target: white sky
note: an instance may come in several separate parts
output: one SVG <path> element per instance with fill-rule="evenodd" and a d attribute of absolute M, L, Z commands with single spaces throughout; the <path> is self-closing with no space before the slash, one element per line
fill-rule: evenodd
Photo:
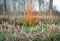
<path fill-rule="evenodd" d="M 53 0 L 53 8 L 55 5 L 56 9 L 55 7 L 54 9 L 60 12 L 60 0 Z M 34 9 L 35 11 L 39 11 L 39 5 L 38 0 L 34 0 Z M 50 3 L 45 3 L 49 1 L 50 0 L 43 0 L 46 2 L 44 3 L 48 5 Z M 43 10 L 47 10 L 48 6 L 45 6 Z M 18 5 L 17 3 L 16 6 Z M 41 9 L 43 8 L 42 6 Z M 12 3 L 11 2 L 11 4 L 12 4 Z"/>
<path fill-rule="evenodd" d="M 53 2 L 53 6 L 55 6 L 55 9 L 60 12 L 60 0 L 54 0 Z"/>
<path fill-rule="evenodd" d="M 32 8 L 36 11 L 39 11 L 39 5 L 38 0 L 35 0 L 34 3 L 34 8 Z"/>
<path fill-rule="evenodd" d="M 60 0 L 53 0 L 53 6 L 57 7 L 55 9 L 60 12 Z M 39 11 L 39 7 L 38 0 L 35 0 L 34 6 L 34 10 Z M 43 1 L 48 2 L 50 0 L 45 0 Z M 47 8 L 46 7 L 46 9 L 47 9 Z"/>
<path fill-rule="evenodd" d="M 60 0 L 53 0 L 53 8 L 55 5 L 55 9 L 60 12 Z M 34 6 L 34 10 L 39 11 L 39 5 L 38 0 L 33 0 L 35 1 Z M 47 2 L 50 0 L 43 0 Z M 0 0 L 1 3 L 3 1 L 1 0 Z M 9 4 L 11 7 L 13 6 Z M 18 4 L 17 2 L 16 7 Z M 10 3 L 10 2 L 9 1 L 9 3 Z M 11 4 L 12 4 L 12 3 L 11 2 Z M 47 7 L 46 6 L 46 8 L 47 8 Z M 45 8 L 45 10 L 46 10 L 46 9 Z"/>
<path fill-rule="evenodd" d="M 49 3 L 48 4 L 49 0 L 44 0 L 44 8 L 42 4 L 40 7 L 41 11 L 47 11 Z M 33 8 L 35 11 L 39 11 L 39 5 L 38 0 L 34 0 L 34 8 Z M 47 5 L 46 6 L 46 4 L 47 4 Z"/>

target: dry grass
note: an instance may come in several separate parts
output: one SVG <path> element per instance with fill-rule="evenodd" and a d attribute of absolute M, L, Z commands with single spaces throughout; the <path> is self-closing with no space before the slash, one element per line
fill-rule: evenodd
<path fill-rule="evenodd" d="M 43 17 L 39 16 L 38 15 L 39 21 L 39 23 L 32 25 L 30 25 L 30 26 L 24 23 L 24 17 L 18 16 L 14 17 L 16 16 L 12 16 L 7 19 L 9 20 L 4 21 L 6 20 L 1 20 L 0 23 L 1 21 L 0 26 L 0 39 L 1 37 L 0 41 L 56 41 L 60 41 L 60 40 L 58 40 L 59 38 L 57 37 L 60 37 L 59 33 L 60 35 L 60 25 L 58 21 L 58 24 L 55 24 L 54 22 L 56 19 L 59 20 L 59 17 L 49 16 L 41 16 Z M 1 17 L 0 19 L 2 19 Z M 12 19 L 12 17 L 13 17 L 13 18 Z M 58 38 L 58 39 L 57 40 L 57 38 Z M 6 40 L 4 40 L 4 39 L 5 39 Z"/>

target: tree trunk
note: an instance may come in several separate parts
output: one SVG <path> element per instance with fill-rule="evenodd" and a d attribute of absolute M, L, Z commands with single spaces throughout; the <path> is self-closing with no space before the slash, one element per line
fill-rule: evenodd
<path fill-rule="evenodd" d="M 53 0 L 50 0 L 49 9 L 49 15 L 51 15 L 52 8 Z"/>
<path fill-rule="evenodd" d="M 6 14 L 7 8 L 6 10 L 7 5 L 6 4 L 6 0 L 3 0 L 3 14 Z"/>

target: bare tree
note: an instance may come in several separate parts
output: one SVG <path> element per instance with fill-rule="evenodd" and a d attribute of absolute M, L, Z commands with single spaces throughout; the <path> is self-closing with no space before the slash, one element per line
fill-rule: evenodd
<path fill-rule="evenodd" d="M 38 0 L 39 4 L 39 13 L 42 14 L 42 8 L 44 7 L 41 8 L 42 5 L 44 5 L 44 0 Z"/>
<path fill-rule="evenodd" d="M 13 12 L 15 16 L 16 13 L 16 1 L 18 0 L 13 0 L 13 7 L 14 11 Z"/>
<path fill-rule="evenodd" d="M 49 9 L 49 16 L 51 13 L 53 4 L 53 0 L 50 0 Z"/>
<path fill-rule="evenodd" d="M 3 0 L 3 14 L 5 14 L 7 10 L 6 8 L 7 4 L 6 6 L 6 0 Z"/>

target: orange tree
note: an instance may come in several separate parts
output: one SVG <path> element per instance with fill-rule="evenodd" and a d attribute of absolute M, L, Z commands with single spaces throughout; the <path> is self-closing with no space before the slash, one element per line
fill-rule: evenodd
<path fill-rule="evenodd" d="M 34 24 L 38 22 L 38 18 L 37 18 L 35 14 L 34 16 L 33 9 L 33 0 L 29 0 L 28 4 L 27 5 L 27 13 L 25 17 L 25 22 L 30 25 Z"/>

